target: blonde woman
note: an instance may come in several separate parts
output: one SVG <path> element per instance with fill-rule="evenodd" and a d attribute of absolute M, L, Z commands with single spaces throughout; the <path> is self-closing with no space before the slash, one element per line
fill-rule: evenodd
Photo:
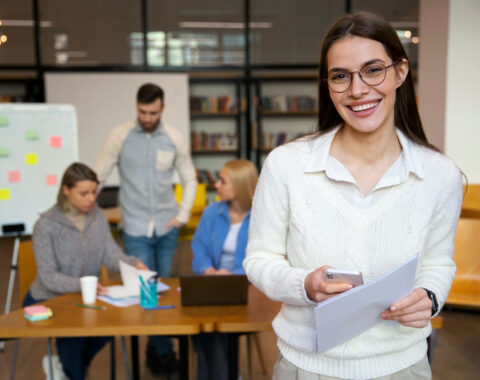
<path fill-rule="evenodd" d="M 252 200 L 258 177 L 257 168 L 248 160 L 233 160 L 226 163 L 220 171 L 219 178 L 215 185 L 220 201 L 209 205 L 204 211 L 199 225 L 196 231 L 192 242 L 193 258 L 193 269 L 195 273 L 206 275 L 245 274 L 241 264 L 245 257 Z M 237 335 L 213 333 L 211 334 L 201 334 L 194 339 L 195 346 L 198 354 L 198 379 L 228 379 L 229 373 L 237 371 L 238 363 L 228 363 L 228 339 L 233 339 L 235 344 L 229 346 L 236 346 L 238 342 Z"/>

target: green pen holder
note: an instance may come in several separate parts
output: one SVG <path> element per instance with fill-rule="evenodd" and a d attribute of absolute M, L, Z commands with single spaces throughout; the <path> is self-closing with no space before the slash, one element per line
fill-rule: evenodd
<path fill-rule="evenodd" d="M 143 307 L 153 307 L 157 306 L 158 302 L 157 295 L 157 288 L 156 283 L 148 283 L 144 285 L 140 285 L 140 305 Z"/>

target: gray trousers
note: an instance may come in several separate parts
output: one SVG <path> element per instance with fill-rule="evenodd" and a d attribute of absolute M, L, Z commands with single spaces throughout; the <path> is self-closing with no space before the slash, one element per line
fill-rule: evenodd
<path fill-rule="evenodd" d="M 303 370 L 297 367 L 286 359 L 280 353 L 274 367 L 273 380 L 342 380 L 339 378 L 317 374 Z M 417 363 L 405 369 L 390 375 L 384 376 L 368 380 L 431 380 L 432 376 L 430 366 L 428 362 L 427 356 L 426 356 Z"/>

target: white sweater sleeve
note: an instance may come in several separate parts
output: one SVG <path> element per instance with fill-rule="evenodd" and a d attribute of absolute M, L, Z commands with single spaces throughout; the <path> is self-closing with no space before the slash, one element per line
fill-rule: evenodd
<path fill-rule="evenodd" d="M 191 210 L 195 199 L 197 188 L 197 184 L 195 168 L 193 164 L 187 143 L 184 137 L 179 132 L 169 125 L 165 124 L 165 129 L 168 134 L 176 146 L 177 152 L 174 164 L 177 171 L 180 177 L 183 189 L 182 196 L 182 200 L 180 204 L 180 209 L 177 218 L 181 223 L 187 223 L 190 217 Z"/>
<path fill-rule="evenodd" d="M 279 301 L 289 304 L 302 306 L 316 304 L 308 299 L 304 286 L 304 280 L 310 270 L 292 267 L 288 259 L 287 244 L 287 239 L 289 224 L 289 199 L 286 167 L 281 171 L 282 163 L 276 159 L 281 158 L 277 150 L 272 152 L 265 162 L 256 189 L 252 207 L 246 256 L 243 265 L 246 273 L 250 281 L 270 298 Z"/>
<path fill-rule="evenodd" d="M 425 288 L 431 290 L 436 296 L 440 309 L 446 301 L 455 273 L 456 267 L 452 257 L 454 252 L 454 240 L 457 224 L 461 209 L 463 189 L 461 172 L 452 163 L 443 176 L 449 183 L 441 187 L 441 197 L 436 207 L 436 212 L 432 220 L 428 236 L 425 244 L 422 265 L 414 286 Z"/>
<path fill-rule="evenodd" d="M 109 133 L 95 162 L 92 168 L 96 173 L 101 187 L 111 173 L 113 169 L 118 162 L 121 150 L 124 142 L 128 134 L 135 126 L 135 122 L 129 122 L 118 126 Z"/>

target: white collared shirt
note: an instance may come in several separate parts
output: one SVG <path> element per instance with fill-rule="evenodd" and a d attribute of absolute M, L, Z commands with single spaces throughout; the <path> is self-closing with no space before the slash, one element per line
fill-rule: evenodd
<path fill-rule="evenodd" d="M 330 150 L 333 139 L 338 131 L 339 127 L 328 133 L 328 137 L 321 145 L 319 140 L 315 143 L 312 151 L 316 151 L 309 163 L 307 172 L 312 172 L 325 171 L 325 175 L 331 180 L 335 187 L 348 202 L 353 205 L 360 208 L 367 208 L 382 198 L 389 190 L 393 186 L 400 184 L 406 180 L 411 172 L 422 178 L 423 176 L 423 170 L 417 163 L 418 161 L 415 153 L 412 149 L 412 142 L 398 129 L 395 129 L 400 143 L 402 147 L 402 151 L 399 156 L 383 175 L 377 183 L 367 195 L 364 195 L 360 187 L 355 179 L 343 163 L 342 163 L 330 154 Z"/>

